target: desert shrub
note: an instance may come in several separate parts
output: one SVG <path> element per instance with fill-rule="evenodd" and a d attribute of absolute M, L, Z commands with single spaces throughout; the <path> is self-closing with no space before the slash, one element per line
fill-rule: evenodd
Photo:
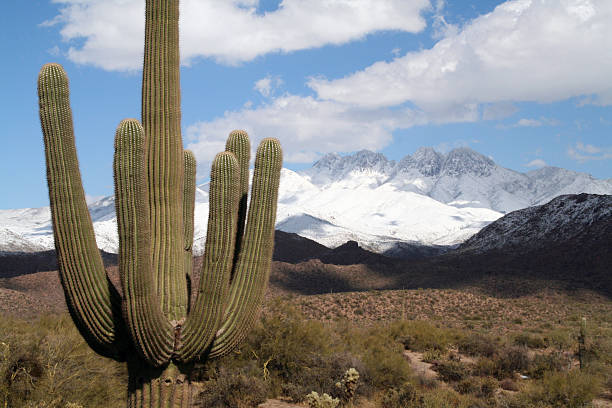
<path fill-rule="evenodd" d="M 560 353 L 552 353 L 550 354 L 536 354 L 531 362 L 530 362 L 527 374 L 530 377 L 538 379 L 543 378 L 546 372 L 560 371 L 567 367 L 571 362 Z"/>
<path fill-rule="evenodd" d="M 470 377 L 462 380 L 455 385 L 455 390 L 461 394 L 473 394 L 480 398 L 490 399 L 494 395 L 495 391 L 498 387 L 498 382 L 494 379 L 489 377 L 483 378 L 478 378 Z"/>
<path fill-rule="evenodd" d="M 498 347 L 498 342 L 492 337 L 479 334 L 471 334 L 462 338 L 457 342 L 458 350 L 461 353 L 472 356 L 479 356 L 492 357 L 495 353 Z"/>
<path fill-rule="evenodd" d="M 319 322 L 306 320 L 298 312 L 291 308 L 284 308 L 281 313 L 280 307 L 262 319 L 251 332 L 242 346 L 240 355 L 232 357 L 234 361 L 220 361 L 219 364 L 234 369 L 243 367 L 255 357 L 263 375 L 264 369 L 270 381 L 272 392 L 286 395 L 297 401 L 302 401 L 311 390 L 331 392 L 334 385 L 334 378 L 338 378 L 350 365 L 358 365 L 345 353 L 334 354 L 331 330 Z"/>
<path fill-rule="evenodd" d="M 532 383 L 527 386 L 525 392 L 521 392 L 514 396 L 505 398 L 501 405 L 508 408 L 529 408 L 533 407 L 542 408 L 546 407 L 555 408 L 581 408 L 585 407 L 597 396 L 601 389 L 601 385 L 598 378 L 578 370 L 574 370 L 567 372 L 562 372 L 546 373 L 543 378 Z"/>
<path fill-rule="evenodd" d="M 529 358 L 526 349 L 523 347 L 507 347 L 509 348 L 502 349 L 498 355 L 494 358 L 495 366 L 494 372 L 489 374 L 499 379 L 502 379 L 506 377 L 512 377 L 515 372 L 521 372 L 526 371 L 529 367 Z"/>
<path fill-rule="evenodd" d="M 422 372 L 415 374 L 412 378 L 412 382 L 420 387 L 420 389 L 433 389 L 439 387 L 439 381 L 434 377 L 427 375 Z"/>
<path fill-rule="evenodd" d="M 214 380 L 218 378 L 222 367 L 231 375 L 241 374 L 265 380 L 268 385 L 268 393 L 272 396 L 284 395 L 297 402 L 303 401 L 311 391 L 337 396 L 340 392 L 335 384 L 351 366 L 362 374 L 362 380 L 356 391 L 358 395 L 369 395 L 372 391 L 372 378 L 376 376 L 376 364 L 370 363 L 368 368 L 364 362 L 364 349 L 362 342 L 369 336 L 359 336 L 363 331 L 344 325 L 323 324 L 319 322 L 306 319 L 294 309 L 286 304 L 279 303 L 271 306 L 266 314 L 250 333 L 240 348 L 240 353 L 233 353 L 202 368 L 196 378 L 202 380 Z M 388 350 L 390 341 L 370 351 L 380 356 L 395 353 Z M 391 364 L 388 357 L 382 358 L 378 365 Z M 400 349 L 399 344 L 395 344 L 396 349 Z"/>
<path fill-rule="evenodd" d="M 265 401 L 269 390 L 268 385 L 263 379 L 242 373 L 231 373 L 222 368 L 217 378 L 209 380 L 203 383 L 202 389 L 195 398 L 196 404 L 203 407 L 220 408 L 227 407 L 231 408 L 254 407 Z"/>
<path fill-rule="evenodd" d="M 391 324 L 388 329 L 392 337 L 403 344 L 404 348 L 416 351 L 423 351 L 431 349 L 443 351 L 446 351 L 450 343 L 454 342 L 458 338 L 458 334 L 451 330 L 438 328 L 425 321 L 399 321 Z"/>
<path fill-rule="evenodd" d="M 528 370 L 530 361 L 525 348 L 513 346 L 502 349 L 491 358 L 483 357 L 477 361 L 472 373 L 479 376 L 491 376 L 501 380 L 508 377 L 512 377 L 515 372 L 525 372 Z"/>
<path fill-rule="evenodd" d="M 486 405 L 480 402 L 472 396 L 459 394 L 452 389 L 439 388 L 423 394 L 421 404 L 417 407 L 430 408 L 485 408 Z"/>
<path fill-rule="evenodd" d="M 469 375 L 469 371 L 464 364 L 458 361 L 447 361 L 440 361 L 433 367 L 436 372 L 437 370 L 440 380 L 447 382 L 455 382 L 460 381 L 464 379 Z"/>
<path fill-rule="evenodd" d="M 419 407 L 423 405 L 422 397 L 413 384 L 408 382 L 401 385 L 400 387 L 388 389 L 384 394 L 382 398 L 381 405 L 384 408 L 400 408 Z"/>
<path fill-rule="evenodd" d="M 478 397 L 488 399 L 493 397 L 495 392 L 499 386 L 498 381 L 490 377 L 486 377 L 481 379 L 478 385 L 477 394 Z"/>
<path fill-rule="evenodd" d="M 436 349 L 427 349 L 423 354 L 422 361 L 429 363 L 432 363 L 436 361 L 440 360 L 444 358 L 445 354 L 443 351 Z"/>
<path fill-rule="evenodd" d="M 522 333 L 515 336 L 514 341 L 514 345 L 522 346 L 534 349 L 539 349 L 547 347 L 546 343 L 542 337 L 535 335 L 531 335 L 524 333 Z"/>
<path fill-rule="evenodd" d="M 126 397 L 124 384 L 127 379 L 127 372 L 122 365 L 96 355 L 86 344 L 67 315 L 60 316 L 44 316 L 32 321 L 4 318 L 0 320 L 0 405 L 13 408 L 30 407 L 64 407 L 68 405 L 90 407 L 119 407 L 125 404 Z"/>
<path fill-rule="evenodd" d="M 570 330 L 564 329 L 557 329 L 549 332 L 544 336 L 545 343 L 556 348 L 556 349 L 561 350 L 569 349 L 573 345 L 573 341 Z"/>
<path fill-rule="evenodd" d="M 474 377 L 470 377 L 462 380 L 455 385 L 455 390 L 461 394 L 468 394 L 475 393 L 478 389 L 478 384 L 475 378 Z"/>
<path fill-rule="evenodd" d="M 519 389 L 518 385 L 512 379 L 506 378 L 499 383 L 500 387 L 504 390 L 511 391 L 518 391 Z"/>
<path fill-rule="evenodd" d="M 397 387 L 407 381 L 412 373 L 410 365 L 405 359 L 401 357 L 401 351 L 398 344 L 389 345 L 384 343 L 380 344 L 372 343 L 364 352 L 362 359 L 364 366 L 363 376 L 364 380 L 376 388 L 388 388 Z"/>
<path fill-rule="evenodd" d="M 492 376 L 497 374 L 498 368 L 498 364 L 492 358 L 482 357 L 477 360 L 472 372 L 475 376 Z"/>

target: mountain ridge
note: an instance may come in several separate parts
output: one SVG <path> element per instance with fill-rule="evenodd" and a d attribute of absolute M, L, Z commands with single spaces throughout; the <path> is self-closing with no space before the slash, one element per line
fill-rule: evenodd
<path fill-rule="evenodd" d="M 588 193 L 612 194 L 612 179 L 598 180 L 589 175 L 559 168 L 549 167 L 522 173 L 499 166 L 489 158 L 469 148 L 458 148 L 444 155 L 427 146 L 397 161 L 387 159 L 383 154 L 364 150 L 346 156 L 326 154 L 309 169 L 299 172 L 282 169 L 277 218 L 277 228 L 285 232 L 296 233 L 328 247 L 336 247 L 352 239 L 368 250 L 381 253 L 406 245 L 427 246 L 439 249 L 458 245 L 507 212 L 544 203 L 561 194 Z M 34 209 L 0 210 L 0 251 L 39 251 L 54 248 L 48 207 Z M 99 247 L 108 252 L 116 252 L 118 244 L 113 196 L 109 196 L 89 205 Z M 196 197 L 195 251 L 203 250 L 208 214 L 208 185 L 198 185 Z"/>

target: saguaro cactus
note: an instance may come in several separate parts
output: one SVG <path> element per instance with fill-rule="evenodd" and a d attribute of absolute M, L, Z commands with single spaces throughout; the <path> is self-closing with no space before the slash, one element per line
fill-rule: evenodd
<path fill-rule="evenodd" d="M 234 348 L 242 339 L 253 322 L 267 283 L 273 248 L 274 227 L 282 154 L 278 140 L 265 138 L 257 149 L 251 198 L 247 213 L 247 201 L 250 146 L 246 132 L 235 131 L 230 134 L 225 151 L 216 156 L 212 165 L 209 195 L 210 207 L 205 253 L 197 295 L 190 300 L 195 184 L 195 160 L 192 153 L 183 150 L 180 129 L 179 55 L 178 50 L 178 0 L 146 0 L 145 48 L 142 94 L 142 124 L 134 119 L 122 120 L 116 131 L 114 160 L 115 198 L 119 237 L 119 257 L 122 293 L 118 293 L 107 277 L 95 240 L 91 219 L 87 209 L 78 166 L 69 98 L 68 78 L 60 64 L 47 64 L 41 70 L 38 83 L 41 122 L 44 138 L 51 211 L 61 279 L 71 315 L 80 331 L 92 348 L 102 355 L 128 362 L 128 407 L 188 407 L 192 405 L 190 374 L 194 362 L 221 356 Z"/>

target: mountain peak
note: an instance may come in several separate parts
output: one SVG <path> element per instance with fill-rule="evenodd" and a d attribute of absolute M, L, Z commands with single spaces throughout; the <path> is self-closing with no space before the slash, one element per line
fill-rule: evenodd
<path fill-rule="evenodd" d="M 320 159 L 313 164 L 313 168 L 319 169 L 320 170 L 331 169 L 343 158 L 339 154 L 335 153 L 327 153 Z"/>
<path fill-rule="evenodd" d="M 378 167 L 385 167 L 390 164 L 394 163 L 390 161 L 381 153 L 376 153 L 369 150 L 360 150 L 352 156 L 346 156 L 352 159 L 346 163 L 350 163 L 353 169 L 358 169 L 363 170 Z"/>
<path fill-rule="evenodd" d="M 318 183 L 323 183 L 344 178 L 353 172 L 374 172 L 384 176 L 388 175 L 395 166 L 395 162 L 387 159 L 382 153 L 378 153 L 367 150 L 362 150 L 346 156 L 341 156 L 335 153 L 327 154 L 315 163 L 311 169 L 307 170 L 303 173 L 311 176 L 313 182 Z"/>
<path fill-rule="evenodd" d="M 439 174 L 441 170 L 444 158 L 444 156 L 430 147 L 420 147 L 413 155 L 412 157 L 414 164 L 421 174 L 425 176 L 434 176 Z"/>
<path fill-rule="evenodd" d="M 467 147 L 460 147 L 452 150 L 447 154 L 444 162 L 442 171 L 445 175 L 454 176 L 459 176 L 465 174 L 470 174 L 478 176 L 489 176 L 492 170 L 496 165 L 491 159 Z"/>

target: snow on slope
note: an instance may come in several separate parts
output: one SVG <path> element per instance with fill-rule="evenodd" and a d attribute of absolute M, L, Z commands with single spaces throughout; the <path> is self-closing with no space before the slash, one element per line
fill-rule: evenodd
<path fill-rule="evenodd" d="M 429 197 L 409 191 L 403 191 L 388 183 L 377 185 L 375 181 L 379 175 L 377 171 L 365 172 L 358 177 L 350 177 L 321 186 L 317 186 L 302 179 L 301 175 L 284 169 L 281 181 L 281 190 L 284 185 L 298 186 L 298 194 L 283 191 L 279 198 L 278 221 L 277 228 L 287 232 L 293 232 L 332 247 L 338 246 L 350 239 L 358 241 L 366 247 L 380 251 L 386 250 L 396 241 L 417 242 L 429 245 L 450 245 L 459 243 L 475 233 L 490 222 L 500 217 L 503 214 L 484 208 L 459 208 L 443 204 Z"/>
<path fill-rule="evenodd" d="M 456 149 L 445 155 L 428 148 L 423 148 L 395 163 L 383 155 L 364 150 L 349 156 L 326 155 L 308 170 L 298 173 L 286 169 L 282 169 L 277 217 L 277 229 L 298 234 L 330 247 L 338 246 L 349 240 L 356 240 L 367 249 L 383 252 L 399 242 L 418 243 L 428 245 L 453 245 L 461 243 L 507 212 L 546 202 L 560 194 L 583 193 L 612 194 L 612 180 L 597 180 L 589 175 L 550 167 L 527 173 L 521 173 L 500 167 L 487 157 L 467 148 Z M 54 248 L 48 208 L 35 209 L 0 210 L 0 251 L 34 251 Z M 99 248 L 109 252 L 117 252 L 118 243 L 113 197 L 107 197 L 91 205 L 90 209 Z M 196 195 L 194 250 L 200 253 L 204 246 L 208 213 L 208 184 L 199 185 Z"/>
<path fill-rule="evenodd" d="M 519 246 L 533 249 L 556 242 L 568 242 L 585 231 L 592 226 L 605 227 L 609 229 L 612 222 L 612 195 L 578 194 L 580 195 L 562 195 L 543 205 L 518 210 L 504 216 L 488 226 L 461 245 L 460 250 L 474 250 L 482 252 L 492 249 L 511 249 Z"/>

